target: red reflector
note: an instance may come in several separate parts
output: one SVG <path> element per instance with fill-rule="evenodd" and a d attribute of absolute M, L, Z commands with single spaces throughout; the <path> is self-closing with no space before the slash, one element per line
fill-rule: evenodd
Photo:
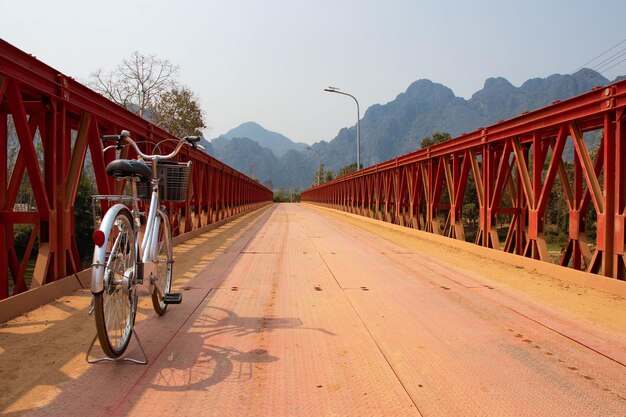
<path fill-rule="evenodd" d="M 93 240 L 95 245 L 99 247 L 103 246 L 105 242 L 105 236 L 104 232 L 100 230 L 96 230 L 93 234 Z"/>

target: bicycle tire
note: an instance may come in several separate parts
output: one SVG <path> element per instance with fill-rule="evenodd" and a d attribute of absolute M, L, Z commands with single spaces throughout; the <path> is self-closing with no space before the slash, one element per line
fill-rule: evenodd
<path fill-rule="evenodd" d="M 102 349 L 109 358 L 116 358 L 122 355 L 128 346 L 133 330 L 136 312 L 137 296 L 133 282 L 136 269 L 136 245 L 131 216 L 127 211 L 120 211 L 116 216 L 108 233 L 107 248 L 107 255 L 105 259 L 104 278 L 104 288 L 102 292 L 94 294 L 94 311 L 97 334 Z"/>
<path fill-rule="evenodd" d="M 171 292 L 172 279 L 173 257 L 171 229 L 167 213 L 159 208 L 158 214 L 161 219 L 158 235 L 157 273 L 154 283 L 159 289 L 162 295 Z M 159 297 L 159 292 L 155 289 L 152 293 L 152 301 L 155 312 L 159 315 L 165 314 L 168 305 L 164 303 L 162 298 Z"/>

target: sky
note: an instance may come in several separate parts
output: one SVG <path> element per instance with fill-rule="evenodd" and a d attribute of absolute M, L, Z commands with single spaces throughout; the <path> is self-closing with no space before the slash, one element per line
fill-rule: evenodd
<path fill-rule="evenodd" d="M 415 80 L 426 78 L 450 87 L 457 96 L 468 98 L 483 87 L 486 78 L 502 76 L 518 87 L 528 79 L 555 74 L 569 74 L 626 38 L 623 18 L 626 14 L 626 0 L 472 0 L 427 1 L 423 0 L 136 0 L 0 0 L 0 37 L 65 74 L 83 82 L 97 69 L 112 70 L 134 51 L 166 59 L 179 66 L 179 82 L 198 94 L 205 117 L 205 136 L 212 139 L 245 122 L 254 121 L 297 142 L 311 143 L 334 138 L 341 128 L 356 124 L 356 105 L 349 97 L 323 92 L 327 86 L 336 86 L 358 98 L 362 115 L 370 105 L 389 103 Z M 626 73 L 626 60 L 602 74 L 609 80 Z M 626 47 L 626 41 L 591 64 L 589 68 Z"/>

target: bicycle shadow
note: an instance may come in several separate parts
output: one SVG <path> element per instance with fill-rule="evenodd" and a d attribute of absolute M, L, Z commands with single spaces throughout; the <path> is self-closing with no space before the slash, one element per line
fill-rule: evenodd
<path fill-rule="evenodd" d="M 319 331 L 331 335 L 336 335 L 323 329 L 304 327 L 300 318 L 241 317 L 227 309 L 209 306 L 196 320 L 190 328 L 184 342 L 171 347 L 160 360 L 159 371 L 151 380 L 150 388 L 165 391 L 205 390 L 222 382 L 244 382 L 253 379 L 256 369 L 265 364 L 280 361 L 279 357 L 272 355 L 263 345 L 249 350 L 213 343 L 216 338 L 220 340 L 243 337 L 253 334 L 270 333 L 277 330 L 291 330 L 295 329 Z"/>

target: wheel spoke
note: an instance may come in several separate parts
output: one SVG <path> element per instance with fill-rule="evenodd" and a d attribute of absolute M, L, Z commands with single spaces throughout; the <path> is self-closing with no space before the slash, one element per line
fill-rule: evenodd
<path fill-rule="evenodd" d="M 108 236 L 107 248 L 111 248 L 105 259 L 104 278 L 104 290 L 99 294 L 95 295 L 99 306 L 96 316 L 96 323 L 101 344 L 106 354 L 113 357 L 121 355 L 128 344 L 132 330 L 135 312 L 134 305 L 136 298 L 133 286 L 133 277 L 135 262 L 135 255 L 134 234 L 129 214 L 119 213 L 115 220 Z"/>

